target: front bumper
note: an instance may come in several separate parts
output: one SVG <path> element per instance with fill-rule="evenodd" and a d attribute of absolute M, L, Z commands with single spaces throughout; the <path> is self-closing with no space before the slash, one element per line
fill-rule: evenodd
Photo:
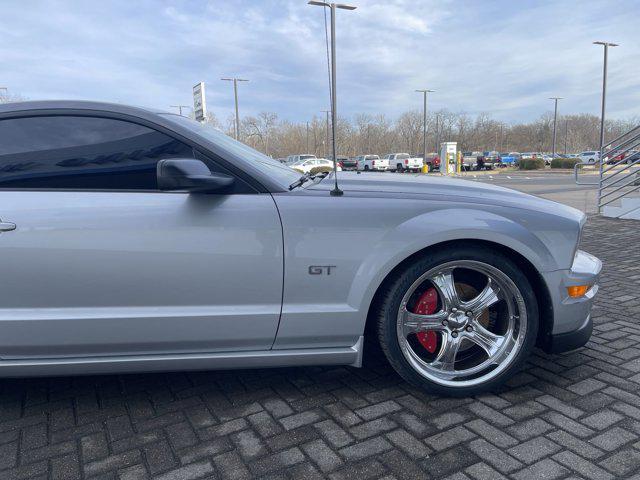
<path fill-rule="evenodd" d="M 587 343 L 591 335 L 593 327 L 591 313 L 594 298 L 599 288 L 598 281 L 602 263 L 598 258 L 585 252 L 578 250 L 575 255 L 573 264 L 570 270 L 562 270 L 544 273 L 543 276 L 549 288 L 553 309 L 553 327 L 544 340 L 542 348 L 549 353 L 557 353 L 576 349 Z M 578 298 L 568 297 L 567 286 L 590 285 L 589 290 L 582 296 Z"/>

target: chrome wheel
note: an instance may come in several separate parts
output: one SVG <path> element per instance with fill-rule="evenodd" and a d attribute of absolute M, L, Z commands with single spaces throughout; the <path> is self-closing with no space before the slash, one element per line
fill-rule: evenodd
<path fill-rule="evenodd" d="M 447 386 L 466 387 L 478 385 L 493 379 L 510 365 L 523 345 L 527 324 L 526 308 L 523 296 L 512 280 L 498 268 L 478 261 L 461 260 L 442 264 L 419 277 L 408 289 L 401 301 L 397 317 L 397 336 L 402 354 L 416 372 L 430 381 Z"/>

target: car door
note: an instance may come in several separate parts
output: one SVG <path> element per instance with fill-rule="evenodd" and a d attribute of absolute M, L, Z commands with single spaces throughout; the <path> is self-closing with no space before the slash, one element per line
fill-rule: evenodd
<path fill-rule="evenodd" d="M 71 357 L 208 352 L 269 349 L 274 341 L 280 314 L 282 291 L 283 260 L 281 224 L 271 195 L 256 192 L 238 178 L 230 194 L 198 194 L 159 192 L 156 181 L 156 163 L 163 158 L 195 157 L 194 149 L 163 133 L 138 124 L 112 118 L 49 116 L 0 120 L 0 262 L 4 268 L 0 283 L 0 358 Z M 210 158 L 205 159 L 212 170 L 224 171 Z"/>

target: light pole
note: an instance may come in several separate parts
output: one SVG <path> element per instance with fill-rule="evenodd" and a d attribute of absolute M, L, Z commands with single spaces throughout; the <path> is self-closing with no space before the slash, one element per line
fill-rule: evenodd
<path fill-rule="evenodd" d="M 232 77 L 234 78 L 221 78 L 222 81 L 232 81 L 234 89 L 235 109 L 235 140 L 239 140 L 240 135 L 239 112 L 238 107 L 238 103 L 237 82 L 247 82 L 250 80 L 238 78 Z"/>
<path fill-rule="evenodd" d="M 603 170 L 603 160 L 602 156 L 604 148 L 605 124 L 606 97 L 607 75 L 608 53 L 608 48 L 618 46 L 618 44 L 600 41 L 597 41 L 592 44 L 604 46 L 603 77 L 602 97 L 601 108 L 600 137 L 599 145 L 600 149 L 599 160 L 599 168 L 600 182 L 602 182 Z M 597 200 L 598 204 L 598 213 L 600 212 L 601 190 L 599 187 Z"/>
<path fill-rule="evenodd" d="M 559 100 L 564 98 L 562 97 L 551 97 L 548 99 L 554 100 L 555 104 L 554 113 L 553 136 L 552 154 L 552 158 L 555 158 L 556 154 L 556 141 L 557 135 L 556 137 L 557 130 L 556 126 L 557 126 L 558 101 Z"/>
<path fill-rule="evenodd" d="M 177 108 L 179 111 L 179 115 L 182 116 L 182 109 L 185 108 L 189 108 L 189 106 L 187 105 L 170 105 L 171 108 Z"/>
<path fill-rule="evenodd" d="M 564 153 L 566 156 L 567 152 L 567 146 L 568 128 L 568 119 L 565 119 L 565 126 L 564 145 Z"/>
<path fill-rule="evenodd" d="M 326 115 L 326 130 L 325 128 L 326 138 L 325 143 L 324 154 L 325 158 L 329 158 L 328 153 L 329 146 L 330 142 L 329 137 L 329 116 L 331 112 L 331 110 L 322 110 L 319 112 L 325 113 Z"/>
<path fill-rule="evenodd" d="M 435 92 L 435 90 L 425 89 L 419 89 L 414 91 L 423 94 L 423 161 L 426 166 L 427 148 L 427 94 L 430 93 Z"/>
<path fill-rule="evenodd" d="M 336 42 L 335 25 L 336 9 L 355 10 L 357 7 L 344 4 L 328 3 L 320 1 L 311 0 L 307 4 L 318 6 L 329 7 L 331 14 L 331 96 L 332 136 L 332 145 L 334 172 L 335 187 L 331 192 L 331 196 L 339 196 L 344 193 L 338 188 L 337 177 L 337 164 L 336 160 L 337 156 L 336 147 L 337 104 L 336 93 Z"/>
<path fill-rule="evenodd" d="M 439 147 L 439 115 L 440 114 L 436 113 L 435 118 L 436 125 L 435 130 L 436 130 L 435 134 L 436 148 L 436 154 L 440 156 Z M 442 158 L 441 161 L 442 163 Z"/>

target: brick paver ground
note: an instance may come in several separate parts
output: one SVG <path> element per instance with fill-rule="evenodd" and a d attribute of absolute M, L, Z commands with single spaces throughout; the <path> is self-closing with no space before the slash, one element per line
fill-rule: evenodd
<path fill-rule="evenodd" d="M 602 285 L 594 310 L 595 334 L 585 349 L 555 357 L 536 352 L 525 370 L 498 393 L 467 399 L 448 399 L 427 395 L 405 384 L 384 362 L 373 359 L 363 368 L 316 368 L 13 380 L 0 381 L 0 479 L 156 479 L 171 480 L 206 478 L 331 478 L 536 479 L 575 478 L 598 479 L 629 478 L 640 473 L 640 234 L 639 222 L 590 218 L 582 246 L 605 261 Z"/>

